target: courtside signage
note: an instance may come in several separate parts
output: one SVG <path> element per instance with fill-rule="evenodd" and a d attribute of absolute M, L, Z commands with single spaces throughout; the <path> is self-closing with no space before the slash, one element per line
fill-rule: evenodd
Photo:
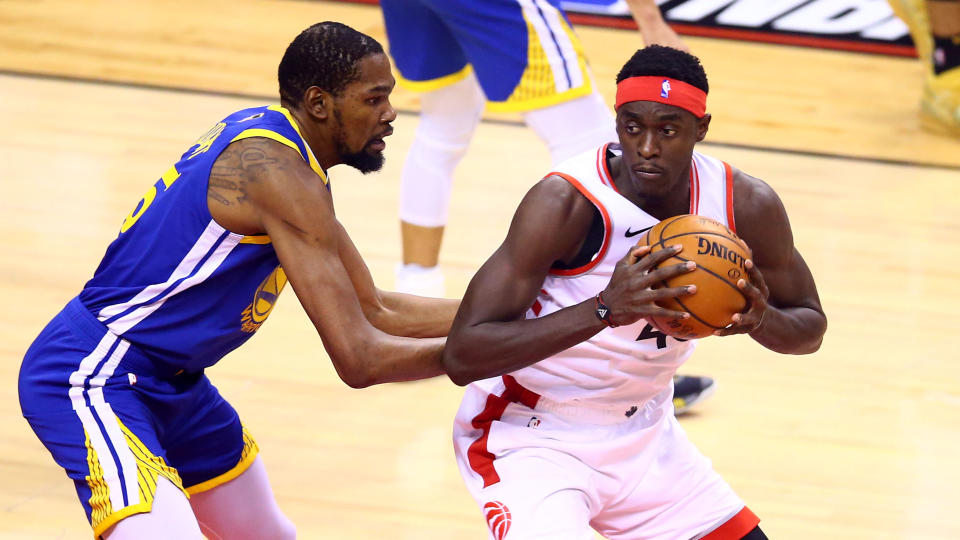
<path fill-rule="evenodd" d="M 906 56 L 916 55 L 906 25 L 895 16 L 886 0 L 662 0 L 657 2 L 667 21 L 679 33 L 686 35 L 704 36 Z M 572 23 L 625 28 L 636 28 L 624 0 L 565 0 L 560 3 L 567 11 Z"/>

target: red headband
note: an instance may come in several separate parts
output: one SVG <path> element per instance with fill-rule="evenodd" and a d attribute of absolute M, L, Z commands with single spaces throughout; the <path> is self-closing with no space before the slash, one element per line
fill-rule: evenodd
<path fill-rule="evenodd" d="M 617 84 L 616 100 L 615 109 L 619 109 L 624 103 L 634 101 L 653 101 L 682 108 L 692 113 L 698 118 L 702 118 L 706 111 L 706 99 L 707 95 L 704 91 L 689 84 L 675 79 L 655 76 L 638 76 L 625 79 Z"/>

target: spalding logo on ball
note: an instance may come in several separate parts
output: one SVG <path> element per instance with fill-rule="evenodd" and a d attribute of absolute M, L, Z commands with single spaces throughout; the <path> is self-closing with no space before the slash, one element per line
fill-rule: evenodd
<path fill-rule="evenodd" d="M 681 339 L 693 339 L 705 337 L 731 324 L 733 315 L 746 309 L 748 301 L 736 284 L 739 279 L 748 279 L 744 263 L 753 256 L 748 246 L 728 228 L 720 222 L 704 216 L 686 214 L 665 219 L 653 227 L 639 239 L 637 246 L 651 245 L 652 253 L 679 243 L 683 246 L 683 251 L 659 264 L 664 267 L 693 260 L 697 266 L 695 270 L 658 283 L 655 287 L 675 287 L 697 285 L 697 292 L 692 295 L 657 301 L 658 305 L 671 310 L 688 312 L 691 316 L 688 320 L 669 317 L 649 317 L 650 323 L 663 333 Z"/>

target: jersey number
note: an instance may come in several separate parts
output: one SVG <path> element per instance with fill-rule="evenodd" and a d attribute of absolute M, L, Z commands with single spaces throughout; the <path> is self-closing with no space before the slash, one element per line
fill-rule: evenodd
<path fill-rule="evenodd" d="M 667 335 L 653 328 L 653 325 L 647 323 L 635 341 L 638 341 L 646 339 L 656 339 L 657 348 L 661 349 L 666 347 L 666 343 Z M 685 339 L 673 338 L 677 341 L 683 342 Z"/>
<path fill-rule="evenodd" d="M 124 222 L 119 233 L 124 233 L 136 223 L 153 202 L 157 195 L 167 190 L 179 178 L 180 174 L 174 166 L 169 169 L 148 191 Z M 226 127 L 226 123 L 220 122 L 205 133 L 195 144 L 195 148 L 187 158 L 189 160 L 209 150 L 212 145 Z"/>
<path fill-rule="evenodd" d="M 171 167 L 147 192 L 131 213 L 130 215 L 126 217 L 120 229 L 120 234 L 124 233 L 132 227 L 141 217 L 153 202 L 159 192 L 165 191 L 179 178 L 180 174 L 175 167 Z"/>

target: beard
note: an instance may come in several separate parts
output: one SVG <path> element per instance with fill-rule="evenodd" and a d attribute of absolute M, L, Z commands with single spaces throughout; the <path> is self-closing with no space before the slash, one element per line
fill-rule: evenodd
<path fill-rule="evenodd" d="M 349 152 L 342 140 L 337 142 L 338 150 L 342 163 L 352 167 L 364 174 L 377 171 L 381 169 L 385 161 L 385 157 L 382 152 L 369 153 L 365 148 L 358 152 Z"/>
<path fill-rule="evenodd" d="M 337 152 L 343 164 L 353 167 L 363 174 L 367 174 L 371 172 L 379 171 L 385 162 L 385 158 L 382 152 L 376 152 L 372 153 L 368 152 L 367 147 L 374 141 L 370 141 L 358 152 L 351 152 L 343 139 L 342 131 L 336 139 Z M 342 117 L 339 109 L 335 108 L 332 112 L 342 130 L 343 124 Z"/>

